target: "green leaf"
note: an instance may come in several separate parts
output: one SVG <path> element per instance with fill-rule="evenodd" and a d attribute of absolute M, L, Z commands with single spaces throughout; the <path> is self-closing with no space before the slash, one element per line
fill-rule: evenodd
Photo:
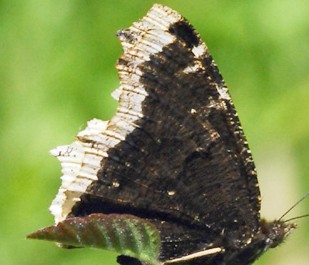
<path fill-rule="evenodd" d="M 120 214 L 92 214 L 85 217 L 80 217 L 68 218 L 54 226 L 50 226 L 31 233 L 27 238 L 54 241 L 68 246 L 79 247 L 91 247 L 114 251 L 120 254 L 136 258 L 144 262 L 155 265 L 159 264 L 158 258 L 160 247 L 160 236 L 159 232 L 153 224 L 145 220 L 132 215 Z"/>

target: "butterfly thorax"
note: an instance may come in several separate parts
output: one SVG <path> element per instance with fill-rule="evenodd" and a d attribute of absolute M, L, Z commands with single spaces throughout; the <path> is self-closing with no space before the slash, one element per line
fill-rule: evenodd
<path fill-rule="evenodd" d="M 263 219 L 261 221 L 261 232 L 263 236 L 264 234 L 264 239 L 267 246 L 267 248 L 273 248 L 277 246 L 284 241 L 285 238 L 289 235 L 292 230 L 296 228 L 296 224 L 292 223 L 287 223 L 283 221 L 279 220 L 275 220 L 271 222 L 268 222 Z"/>
<path fill-rule="evenodd" d="M 253 263 L 258 257 L 270 248 L 274 248 L 284 241 L 284 240 L 296 226 L 294 223 L 286 223 L 280 220 L 276 220 L 269 222 L 263 219 L 261 221 L 259 230 L 252 239 L 251 242 L 248 241 L 247 245 L 241 247 L 240 249 L 231 247 L 231 249 L 226 249 L 225 255 L 226 259 L 221 263 L 217 264 L 241 265 L 245 265 Z"/>

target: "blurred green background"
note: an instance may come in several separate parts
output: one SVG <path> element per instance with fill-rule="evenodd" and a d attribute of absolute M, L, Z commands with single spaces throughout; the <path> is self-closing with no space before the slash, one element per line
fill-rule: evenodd
<path fill-rule="evenodd" d="M 175 9 L 186 17 L 195 27 L 206 42 L 230 89 L 256 162 L 262 194 L 262 215 L 269 219 L 278 218 L 309 189 L 309 74 L 309 4 L 307 0 L 259 0 L 159 1 L 132 0 L 128 1 L 45 1 L 31 0 L 27 1 L 1 0 L 0 5 L 0 113 L 1 174 L 0 264 L 62 265 L 116 264 L 114 253 L 89 249 L 65 250 L 58 248 L 52 243 L 25 239 L 26 234 L 42 227 L 53 224 L 53 217 L 48 213 L 48 208 L 60 185 L 60 163 L 48 154 L 49 150 L 59 145 L 72 143 L 76 133 L 84 127 L 87 121 L 93 118 L 109 119 L 115 111 L 116 104 L 109 94 L 119 85 L 114 65 L 121 52 L 121 46 L 114 33 L 119 29 L 128 27 L 144 15 L 154 2 L 159 2 Z M 263 256 L 256 264 L 304 265 L 309 263 L 309 218 L 298 220 L 299 227 L 283 245 Z M 289 218 L 309 212 L 309 203 L 308 198 L 290 213 Z"/>

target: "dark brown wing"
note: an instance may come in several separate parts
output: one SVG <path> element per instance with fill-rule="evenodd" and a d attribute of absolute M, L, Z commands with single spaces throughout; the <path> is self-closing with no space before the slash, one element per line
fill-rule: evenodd
<path fill-rule="evenodd" d="M 128 213 L 159 222 L 178 224 L 194 229 L 203 229 L 200 235 L 204 237 L 210 233 L 214 233 L 205 240 L 207 246 L 213 244 L 214 235 L 228 238 L 236 244 L 240 239 L 246 242 L 252 237 L 252 232 L 259 228 L 259 191 L 254 164 L 230 96 L 220 74 L 205 45 L 189 23 L 175 11 L 156 4 L 144 18 L 128 29 L 118 33 L 124 49 L 124 53 L 117 63 L 121 84 L 118 91 L 119 105 L 116 115 L 106 124 L 100 125 L 96 132 L 92 125 L 79 135 L 77 143 L 82 146 L 77 148 L 87 159 L 81 159 L 81 169 L 75 174 L 82 184 L 81 192 L 71 188 L 73 194 L 62 191 L 69 188 L 64 183 L 52 207 L 54 214 L 62 206 L 60 219 L 67 215 L 80 216 L 95 212 L 112 213 Z M 167 228 L 162 234 L 163 245 L 179 240 L 185 244 L 191 241 L 187 237 L 169 235 Z M 55 152 L 61 159 L 67 151 L 69 158 L 73 156 L 68 150 L 70 146 Z M 100 165 L 91 162 L 92 156 L 101 157 Z"/>
<path fill-rule="evenodd" d="M 150 215 L 157 214 L 209 227 L 214 227 L 220 229 L 247 224 L 254 227 L 260 218 L 257 214 L 259 208 L 257 180 L 254 165 L 236 113 L 233 104 L 217 68 L 208 52 L 206 47 L 192 28 L 185 20 L 169 9 L 157 5 L 139 22 L 129 29 L 119 33 L 123 46 L 128 45 L 118 63 L 122 92 L 120 96 L 118 111 L 108 126 L 110 130 L 123 136 L 123 140 L 107 151 L 108 157 L 102 160 L 98 178 L 87 190 L 88 194 L 110 202 L 135 209 L 139 212 L 146 212 Z M 127 128 L 136 127 L 124 136 L 123 132 L 132 120 L 131 115 L 140 116 Z M 145 95 L 142 101 L 135 100 L 141 92 Z M 147 45 L 157 51 L 148 52 L 143 47 Z M 165 44 L 160 38 L 168 38 Z M 158 26 L 154 23 L 160 23 L 162 30 Z"/>

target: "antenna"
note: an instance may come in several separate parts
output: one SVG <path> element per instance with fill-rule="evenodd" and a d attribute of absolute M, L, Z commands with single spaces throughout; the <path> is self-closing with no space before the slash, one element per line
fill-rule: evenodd
<path fill-rule="evenodd" d="M 292 210 L 306 198 L 309 196 L 309 192 L 308 191 L 305 195 L 294 204 L 280 217 L 278 221 L 280 221 Z M 307 215 L 304 215 L 292 218 L 289 219 L 284 221 L 285 222 L 286 222 L 297 219 L 309 216 L 309 214 L 305 214 Z"/>
<path fill-rule="evenodd" d="M 293 220 L 300 219 L 300 218 L 309 217 L 309 214 L 304 214 L 306 215 L 303 215 L 291 218 L 283 221 L 285 223 L 289 222 Z"/>

